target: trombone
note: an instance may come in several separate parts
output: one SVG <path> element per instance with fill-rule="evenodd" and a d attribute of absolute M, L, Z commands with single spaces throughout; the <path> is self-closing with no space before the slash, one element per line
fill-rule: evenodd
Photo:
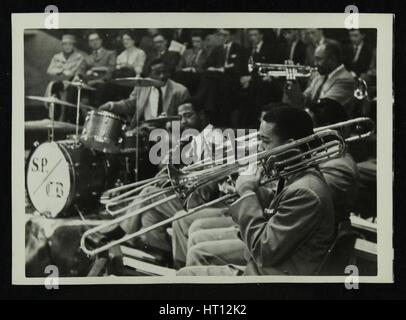
<path fill-rule="evenodd" d="M 88 230 L 82 235 L 80 246 L 84 253 L 91 256 L 107 250 L 122 243 L 180 219 L 212 205 L 237 197 L 237 193 L 231 193 L 194 208 L 187 208 L 188 197 L 198 188 L 210 182 L 217 182 L 223 180 L 231 175 L 239 172 L 250 164 L 263 165 L 264 171 L 262 184 L 285 177 L 317 165 L 322 162 L 342 156 L 345 151 L 345 140 L 335 131 L 327 129 L 273 149 L 259 152 L 242 158 L 230 164 L 223 164 L 198 171 L 186 171 L 167 165 L 167 171 L 170 182 L 168 189 L 172 191 L 171 195 L 128 213 Z M 181 201 L 186 210 L 179 214 L 151 226 L 126 235 L 121 238 L 92 249 L 87 248 L 87 238 L 122 222 L 127 219 L 138 215 L 152 208 L 175 199 Z"/>
<path fill-rule="evenodd" d="M 170 179 L 167 167 L 164 167 L 155 177 L 148 179 L 113 188 L 105 191 L 100 198 L 100 202 L 105 205 L 107 211 L 110 215 L 114 216 L 124 212 L 130 208 L 157 197 L 163 194 L 170 189 Z M 257 148 L 259 143 L 257 140 L 257 132 L 235 138 L 236 145 L 242 142 L 243 146 L 237 146 L 235 150 L 231 141 L 227 140 L 224 144 L 214 147 L 214 153 L 217 154 L 221 151 L 226 154 L 231 151 L 236 151 L 240 155 L 241 150 L 245 153 L 247 148 L 246 144 L 248 141 L 248 148 Z M 205 168 L 208 164 L 213 165 L 212 157 L 207 157 L 183 168 L 186 171 L 193 171 Z M 158 185 L 163 187 L 161 190 L 149 193 L 147 198 L 138 193 L 146 187 Z M 223 163 L 228 158 L 222 158 Z M 132 204 L 124 205 L 129 202 Z M 139 201 L 135 202 L 138 198 Z"/>
<path fill-rule="evenodd" d="M 107 190 L 102 196 L 101 201 L 105 206 L 107 211 L 111 216 L 115 216 L 125 212 L 129 209 L 151 200 L 159 197 L 171 190 L 170 175 L 167 166 L 160 171 L 156 177 Z M 346 128 L 355 127 L 356 130 L 353 135 L 345 139 L 346 142 L 351 142 L 357 140 L 366 138 L 374 133 L 375 124 L 370 118 L 361 117 L 331 125 L 315 128 L 313 132 L 318 132 L 329 129 L 334 130 L 345 131 Z M 203 159 L 183 168 L 182 171 L 187 172 L 191 172 L 229 163 L 235 159 L 234 155 L 217 159 L 207 158 Z M 237 143 L 240 142 L 248 142 L 248 147 L 251 148 L 258 145 L 258 131 L 235 139 Z M 139 193 L 146 187 L 157 185 L 161 185 L 161 189 L 153 192 L 149 192 L 147 196 Z M 229 140 L 223 145 L 216 147 L 216 151 L 226 147 L 226 154 L 232 146 Z M 115 196 L 109 199 L 109 195 Z M 241 147 L 245 148 L 245 144 Z"/>

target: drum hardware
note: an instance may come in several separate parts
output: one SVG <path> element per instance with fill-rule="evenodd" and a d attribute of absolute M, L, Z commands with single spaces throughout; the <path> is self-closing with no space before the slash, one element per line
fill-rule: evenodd
<path fill-rule="evenodd" d="M 27 98 L 34 101 L 38 101 L 51 104 L 50 105 L 50 116 L 51 124 L 48 133 L 48 141 L 54 141 L 54 133 L 55 123 L 54 116 L 55 104 L 58 104 L 64 106 L 77 108 L 78 109 L 77 113 L 76 130 L 76 135 L 78 135 L 79 125 L 78 118 L 79 108 L 82 108 L 93 109 L 93 107 L 88 106 L 82 103 L 80 103 L 80 93 L 78 90 L 78 100 L 77 105 L 68 102 L 57 98 L 55 95 L 49 96 L 51 97 L 33 96 L 27 96 Z M 78 89 L 79 91 L 79 87 L 78 85 Z"/>
<path fill-rule="evenodd" d="M 92 110 L 87 114 L 80 139 L 86 147 L 105 153 L 118 153 L 120 152 L 123 140 L 123 128 L 125 128 L 124 121 L 122 118 L 108 111 L 104 111 Z"/>
<path fill-rule="evenodd" d="M 182 117 L 178 116 L 171 116 L 161 115 L 156 118 L 145 120 L 141 121 L 140 124 L 149 124 L 162 125 L 172 121 L 180 121 Z"/>
<path fill-rule="evenodd" d="M 82 89 L 92 91 L 96 91 L 96 88 L 95 88 L 84 83 L 80 81 L 65 81 L 67 80 L 63 81 L 63 84 L 67 86 L 73 86 L 77 88 L 78 86 L 82 87 Z"/>
<path fill-rule="evenodd" d="M 54 96 L 47 97 L 39 96 L 27 96 L 25 97 L 31 100 L 47 103 L 52 103 L 73 108 L 77 108 L 77 105 L 57 98 Z M 80 108 L 87 109 L 94 109 L 94 108 L 83 103 L 80 103 Z"/>
<path fill-rule="evenodd" d="M 111 182 L 111 174 L 122 173 L 123 164 L 117 159 L 106 159 L 106 155 L 86 148 L 80 143 L 77 145 L 75 141 L 59 141 L 57 142 L 46 142 L 36 147 L 32 152 L 27 161 L 26 185 L 28 197 L 36 210 L 43 215 L 53 218 L 71 215 L 71 209 L 76 205 L 81 209 L 90 211 L 95 209 L 98 202 L 98 198 L 106 188 L 113 186 Z"/>
<path fill-rule="evenodd" d="M 135 77 L 117 78 L 112 80 L 112 83 L 116 84 L 120 86 L 131 87 L 162 87 L 164 84 L 160 81 L 155 79 L 149 78 L 144 78 L 137 76 L 139 77 Z"/>

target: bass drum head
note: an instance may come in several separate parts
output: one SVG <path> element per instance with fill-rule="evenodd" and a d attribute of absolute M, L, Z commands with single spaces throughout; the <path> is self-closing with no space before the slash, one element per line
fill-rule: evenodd
<path fill-rule="evenodd" d="M 47 142 L 38 146 L 31 156 L 27 164 L 26 183 L 27 190 L 30 200 L 37 211 L 49 217 L 55 217 L 67 207 L 71 200 L 72 189 L 74 183 L 71 179 L 72 175 L 72 165 L 70 160 L 63 151 L 61 146 L 57 143 L 53 142 Z"/>

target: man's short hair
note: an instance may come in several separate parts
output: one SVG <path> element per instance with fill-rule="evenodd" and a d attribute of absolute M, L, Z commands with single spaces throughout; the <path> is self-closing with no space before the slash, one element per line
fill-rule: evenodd
<path fill-rule="evenodd" d="M 225 28 L 218 28 L 217 31 L 222 30 L 224 30 L 230 33 L 230 35 L 234 35 L 237 31 L 237 29 Z"/>
<path fill-rule="evenodd" d="M 324 98 L 317 103 L 312 104 L 308 107 L 314 116 L 314 126 L 325 126 L 333 124 L 338 122 L 342 122 L 348 120 L 347 114 L 343 106 L 338 102 L 334 100 L 328 98 Z"/>
<path fill-rule="evenodd" d="M 205 110 L 202 103 L 200 102 L 202 101 L 194 97 L 189 97 L 191 98 L 186 99 L 182 104 L 178 106 L 178 110 L 180 106 L 187 104 L 191 104 L 192 107 L 195 112 L 198 113 L 204 112 L 206 114 Z"/>
<path fill-rule="evenodd" d="M 353 28 L 355 29 L 349 29 L 349 32 L 358 31 L 361 33 L 359 34 L 366 35 L 366 33 L 365 29 L 357 29 Z"/>
<path fill-rule="evenodd" d="M 68 40 L 72 42 L 72 43 L 76 43 L 76 39 L 75 35 L 74 35 L 70 33 L 66 33 L 62 35 L 61 40 L 61 41 Z"/>
<path fill-rule="evenodd" d="M 164 38 L 164 40 L 168 40 L 166 36 L 162 33 L 158 33 L 156 34 L 151 38 L 154 39 L 159 36 L 162 36 L 160 37 Z"/>
<path fill-rule="evenodd" d="M 281 138 L 285 140 L 292 139 L 297 140 L 313 134 L 313 125 L 312 120 L 308 113 L 301 109 L 295 107 L 289 106 L 279 106 L 281 107 L 276 107 L 266 113 L 263 118 L 263 121 L 275 124 L 275 133 Z"/>
<path fill-rule="evenodd" d="M 191 32 L 191 36 L 190 36 L 191 38 L 195 37 L 199 37 L 203 40 L 204 39 L 202 31 L 198 30 L 195 30 Z"/>
<path fill-rule="evenodd" d="M 264 35 L 264 31 L 262 29 L 258 28 L 248 28 L 247 30 L 247 34 L 251 31 L 257 30 L 255 31 L 257 31 L 261 34 Z"/>
<path fill-rule="evenodd" d="M 93 29 L 94 30 L 90 30 L 87 34 L 87 38 L 88 40 L 90 36 L 94 34 L 97 34 L 100 39 L 102 39 L 102 37 L 100 31 Z"/>

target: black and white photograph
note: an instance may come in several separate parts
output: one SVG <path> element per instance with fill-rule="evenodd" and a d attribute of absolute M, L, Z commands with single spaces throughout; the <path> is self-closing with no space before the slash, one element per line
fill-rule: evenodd
<path fill-rule="evenodd" d="M 211 283 L 278 282 L 344 282 L 353 274 L 360 283 L 393 283 L 392 206 L 392 110 L 393 106 L 392 61 L 392 16 L 387 14 L 361 14 L 351 18 L 347 13 L 327 14 L 225 14 L 57 13 L 46 14 L 13 14 L 13 77 L 12 170 L 13 284 L 42 284 L 57 277 L 60 284 Z"/>

